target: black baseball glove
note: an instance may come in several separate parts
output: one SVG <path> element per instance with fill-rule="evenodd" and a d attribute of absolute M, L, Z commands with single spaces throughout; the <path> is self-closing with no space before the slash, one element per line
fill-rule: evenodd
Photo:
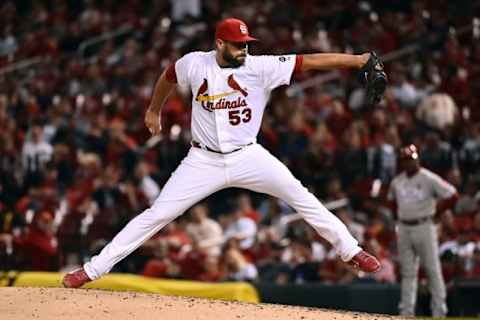
<path fill-rule="evenodd" d="M 386 89 L 388 83 L 388 79 L 386 74 L 384 71 L 384 66 L 382 62 L 375 52 L 370 52 L 370 57 L 366 64 L 360 69 L 360 75 L 365 85 L 366 89 L 366 104 L 370 106 L 379 103 Z"/>

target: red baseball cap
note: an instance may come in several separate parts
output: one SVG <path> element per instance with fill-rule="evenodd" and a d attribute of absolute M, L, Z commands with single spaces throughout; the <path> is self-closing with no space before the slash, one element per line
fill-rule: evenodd
<path fill-rule="evenodd" d="M 228 18 L 219 22 L 216 27 L 215 38 L 233 42 L 241 42 L 258 41 L 258 39 L 250 36 L 247 25 L 242 21 L 238 19 L 232 18 Z"/>

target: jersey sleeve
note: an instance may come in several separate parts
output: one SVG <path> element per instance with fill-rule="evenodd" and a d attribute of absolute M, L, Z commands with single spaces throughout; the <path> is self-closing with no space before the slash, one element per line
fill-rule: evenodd
<path fill-rule="evenodd" d="M 433 192 L 436 197 L 443 199 L 448 198 L 452 196 L 457 192 L 455 187 L 437 175 L 432 173 L 431 177 L 430 178 L 432 185 Z"/>
<path fill-rule="evenodd" d="M 263 75 L 264 85 L 267 89 L 272 90 L 282 85 L 289 85 L 297 62 L 296 55 L 283 55 L 281 56 L 262 56 L 262 59 L 258 62 L 260 62 L 263 69 Z"/>
<path fill-rule="evenodd" d="M 174 65 L 175 75 L 176 82 L 181 86 L 189 86 L 191 77 L 190 77 L 192 69 L 195 63 L 196 58 L 196 54 L 194 53 L 190 53 L 185 55 L 176 61 Z"/>

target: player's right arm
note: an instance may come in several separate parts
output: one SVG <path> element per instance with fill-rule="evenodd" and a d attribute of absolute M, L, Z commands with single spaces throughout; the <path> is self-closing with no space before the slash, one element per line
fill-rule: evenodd
<path fill-rule="evenodd" d="M 168 80 L 168 75 L 169 69 L 166 69 L 161 75 L 156 83 L 150 104 L 146 112 L 145 117 L 145 124 L 153 136 L 160 134 L 161 130 L 161 110 L 167 99 L 169 95 L 174 88 L 176 83 Z"/>
<path fill-rule="evenodd" d="M 190 83 L 190 76 L 192 68 L 197 58 L 198 54 L 196 51 L 185 55 L 172 64 L 162 73 L 155 86 L 150 105 L 147 110 L 145 117 L 145 123 L 152 135 L 156 135 L 160 134 L 161 128 L 161 110 L 171 92 L 177 84 L 181 86 L 188 86 Z"/>

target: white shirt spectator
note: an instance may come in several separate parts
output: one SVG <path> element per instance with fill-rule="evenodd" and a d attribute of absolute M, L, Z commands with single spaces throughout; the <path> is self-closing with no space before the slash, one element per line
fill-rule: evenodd
<path fill-rule="evenodd" d="M 355 110 L 359 110 L 363 107 L 365 99 L 365 90 L 362 88 L 355 88 L 350 95 L 348 103 L 350 109 Z"/>
<path fill-rule="evenodd" d="M 238 271 L 232 274 L 230 274 L 230 278 L 237 281 L 247 281 L 256 279 L 258 275 L 258 272 L 254 264 L 248 263 L 242 268 Z"/>
<path fill-rule="evenodd" d="M 241 249 L 247 249 L 251 247 L 254 243 L 257 230 L 257 227 L 255 223 L 252 219 L 245 217 L 241 217 L 230 224 L 227 228 L 225 232 L 225 238 L 230 239 L 228 238 L 238 237 L 244 239 L 239 241 L 239 245 Z"/>
<path fill-rule="evenodd" d="M 318 242 L 312 242 L 311 245 L 311 262 L 320 262 L 324 261 L 327 257 L 327 251 L 325 247 L 322 243 Z M 282 262 L 290 264 L 294 259 L 298 260 L 298 257 L 295 257 L 295 251 L 291 248 L 293 247 L 287 247 L 282 254 L 281 259 Z M 306 262 L 304 261 L 296 261 L 299 262 Z"/>
<path fill-rule="evenodd" d="M 194 241 L 199 243 L 199 247 L 204 248 L 209 256 L 219 256 L 221 253 L 221 246 L 223 243 L 223 231 L 219 223 L 209 218 L 205 218 L 204 220 L 199 223 L 189 223 L 186 228 L 187 232 Z"/>
<path fill-rule="evenodd" d="M 172 8 L 172 16 L 174 21 L 181 21 L 187 15 L 194 17 L 199 17 L 201 13 L 201 7 L 202 5 L 200 0 L 172 0 L 170 1 Z"/>
<path fill-rule="evenodd" d="M 0 57 L 7 56 L 14 53 L 17 49 L 18 48 L 18 44 L 14 36 L 8 33 L 5 37 L 0 39 Z"/>
<path fill-rule="evenodd" d="M 447 251 L 451 251 L 453 254 L 457 255 L 462 258 L 470 258 L 473 256 L 476 244 L 475 243 L 471 241 L 461 244 L 456 240 L 452 240 L 444 242 L 440 245 L 439 250 L 439 255 L 441 256 L 447 252 Z"/>
<path fill-rule="evenodd" d="M 414 106 L 421 100 L 422 96 L 412 84 L 406 81 L 399 85 L 392 88 L 393 95 L 400 103 L 403 106 L 408 107 L 412 107 Z"/>
<path fill-rule="evenodd" d="M 40 141 L 36 143 L 32 141 L 26 141 L 23 147 L 22 152 L 22 162 L 24 170 L 29 172 L 33 172 L 42 169 L 45 164 L 50 161 L 53 151 L 53 147 L 48 143 L 44 141 Z"/>
<path fill-rule="evenodd" d="M 312 261 L 314 261 L 321 262 L 325 260 L 327 256 L 327 251 L 325 247 L 322 243 L 318 242 L 313 242 L 311 246 L 312 246 Z"/>
<path fill-rule="evenodd" d="M 453 124 L 458 113 L 457 107 L 452 97 L 447 94 L 435 93 L 423 99 L 416 113 L 417 117 L 425 122 L 432 127 L 439 129 L 444 129 L 448 126 Z"/>

